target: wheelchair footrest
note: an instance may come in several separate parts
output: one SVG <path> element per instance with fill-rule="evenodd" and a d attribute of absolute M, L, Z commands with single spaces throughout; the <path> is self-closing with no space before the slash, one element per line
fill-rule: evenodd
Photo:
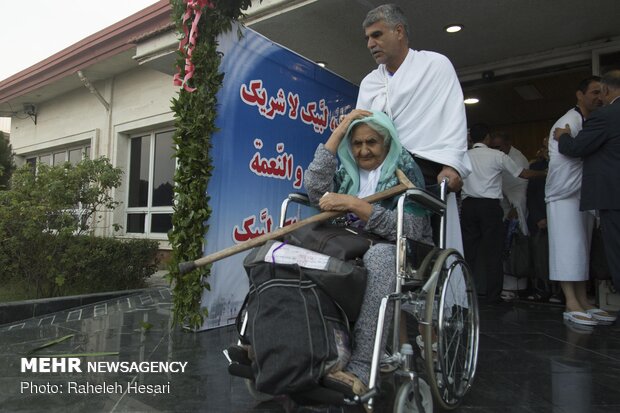
<path fill-rule="evenodd" d="M 317 386 L 311 389 L 301 392 L 290 394 L 288 395 L 296 402 L 302 404 L 310 404 L 317 403 L 340 406 L 342 405 L 351 404 L 346 402 L 346 397 L 343 393 L 324 387 Z M 251 380 L 255 379 L 251 366 L 237 363 L 233 363 L 228 366 L 228 373 L 237 377 Z"/>
<path fill-rule="evenodd" d="M 254 380 L 254 375 L 251 366 L 237 363 L 233 363 L 228 366 L 228 371 L 231 375 L 252 380 Z"/>
<path fill-rule="evenodd" d="M 316 387 L 309 390 L 302 392 L 292 394 L 288 395 L 296 402 L 302 404 L 306 404 L 318 403 L 337 406 L 341 406 L 347 404 L 345 400 L 345 396 L 343 393 L 324 387 Z"/>

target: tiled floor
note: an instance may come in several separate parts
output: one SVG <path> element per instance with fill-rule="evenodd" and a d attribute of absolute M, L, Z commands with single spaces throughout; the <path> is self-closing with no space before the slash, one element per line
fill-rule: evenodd
<path fill-rule="evenodd" d="M 185 332 L 178 328 L 170 329 L 170 291 L 164 287 L 143 294 L 114 300 L 10 325 L 0 326 L 0 411 L 5 412 L 165 412 L 284 412 L 283 408 L 274 402 L 258 404 L 249 396 L 242 380 L 228 375 L 221 350 L 236 339 L 234 330 L 229 327 L 196 334 Z M 552 412 L 557 413 L 620 412 L 620 326 L 597 326 L 590 331 L 563 324 L 561 307 L 516 303 L 481 306 L 481 336 L 477 378 L 472 389 L 456 412 Z M 39 345 L 72 334 L 67 340 L 36 352 L 41 355 L 105 352 L 118 352 L 117 356 L 83 358 L 83 367 L 87 361 L 174 361 L 187 362 L 185 373 L 21 373 L 21 358 Z M 121 384 L 122 391 L 115 390 L 106 394 L 67 394 L 70 381 L 79 384 Z M 168 383 L 169 393 L 160 395 L 127 393 L 128 383 L 154 384 L 163 390 Z M 57 389 L 63 394 L 33 393 L 35 385 L 38 390 Z"/>

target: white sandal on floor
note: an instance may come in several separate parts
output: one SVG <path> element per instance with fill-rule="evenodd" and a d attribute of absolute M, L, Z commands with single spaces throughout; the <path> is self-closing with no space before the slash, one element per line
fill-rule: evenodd
<path fill-rule="evenodd" d="M 592 316 L 595 320 L 607 322 L 611 322 L 615 321 L 617 317 L 612 315 L 606 311 L 598 308 L 594 308 L 586 310 L 588 314 Z"/>
<path fill-rule="evenodd" d="M 589 314 L 584 312 L 576 311 L 572 311 L 568 312 L 564 312 L 563 315 L 564 319 L 572 322 L 577 324 L 588 325 L 598 325 L 597 321 Z"/>

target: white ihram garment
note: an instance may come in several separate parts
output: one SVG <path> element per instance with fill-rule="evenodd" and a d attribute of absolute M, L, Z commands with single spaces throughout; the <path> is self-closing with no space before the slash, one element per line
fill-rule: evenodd
<path fill-rule="evenodd" d="M 594 216 L 586 211 L 579 211 L 579 196 L 568 198 L 547 203 L 549 250 L 549 279 L 556 281 L 585 281 L 589 279 L 589 260 L 591 236 L 594 225 Z"/>
<path fill-rule="evenodd" d="M 519 227 L 523 235 L 529 235 L 529 230 L 527 226 L 527 206 L 526 197 L 528 180 L 518 177 L 514 177 L 510 173 L 502 172 L 502 189 L 504 198 L 501 204 L 504 211 L 504 219 L 513 206 L 517 213 L 519 221 Z M 515 147 L 512 147 L 507 155 L 520 167 L 524 169 L 529 169 L 529 163 L 526 157 Z"/>
<path fill-rule="evenodd" d="M 582 128 L 583 117 L 577 110 L 571 109 L 555 123 L 551 129 L 549 139 L 549 168 L 545 188 L 549 241 L 549 275 L 551 280 L 562 281 L 583 281 L 589 279 L 589 251 L 594 219 L 590 213 L 579 210 L 579 206 L 582 170 L 582 161 L 578 158 L 571 158 L 558 153 L 558 143 L 553 138 L 553 131 L 558 127 L 570 126 L 573 138 Z"/>
<path fill-rule="evenodd" d="M 366 76 L 361 83 L 356 108 L 383 111 L 393 120 L 402 144 L 410 153 L 443 165 L 448 165 L 457 170 L 463 179 L 470 173 L 470 164 L 467 155 L 467 125 L 461 87 L 453 67 L 449 60 L 443 55 L 428 51 L 415 51 L 410 49 L 404 61 L 395 73 L 391 74 L 383 64 Z M 456 249 L 463 255 L 462 237 L 455 194 L 449 193 L 447 201 L 447 220 L 446 241 L 447 247 Z M 456 302 L 466 306 L 465 289 L 462 276 L 454 275 L 451 291 L 458 291 L 453 297 L 446 297 L 447 303 Z"/>
<path fill-rule="evenodd" d="M 466 156 L 467 148 L 467 125 L 461 87 L 453 67 L 449 60 L 443 55 L 427 51 L 415 51 L 410 49 L 404 61 L 394 74 L 390 74 L 383 64 L 366 76 L 361 83 L 356 108 L 383 111 L 392 119 L 396 126 L 400 141 L 407 150 L 417 156 L 445 165 L 451 165 L 464 178 L 470 173 L 469 161 Z"/>

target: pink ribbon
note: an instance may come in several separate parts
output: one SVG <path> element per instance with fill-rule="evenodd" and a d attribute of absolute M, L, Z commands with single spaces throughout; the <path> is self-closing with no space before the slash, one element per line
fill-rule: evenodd
<path fill-rule="evenodd" d="M 174 85 L 183 87 L 188 92 L 192 92 L 197 89 L 190 87 L 188 82 L 193 76 L 195 67 L 191 59 L 198 35 L 198 24 L 204 7 L 215 8 L 210 0 L 185 0 L 187 7 L 182 19 L 182 24 L 184 35 L 179 44 L 179 49 L 185 57 L 184 77 L 181 80 L 181 68 L 177 67 L 178 71 L 173 78 Z M 187 22 L 193 16 L 191 30 L 188 31 Z"/>

